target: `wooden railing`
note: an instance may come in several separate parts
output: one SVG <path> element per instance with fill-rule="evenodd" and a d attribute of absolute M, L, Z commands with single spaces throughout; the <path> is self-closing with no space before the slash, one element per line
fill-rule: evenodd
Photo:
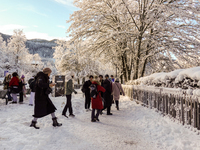
<path fill-rule="evenodd" d="M 181 89 L 166 88 L 162 88 L 147 86 L 126 85 L 122 85 L 126 95 L 133 99 L 137 102 L 142 104 L 145 107 L 147 107 L 151 109 L 154 108 L 163 115 L 167 115 L 173 119 L 179 121 L 181 124 L 186 125 L 193 126 L 195 130 L 196 129 L 200 130 L 200 107 L 199 98 L 193 95 L 186 94 L 186 91 Z"/>

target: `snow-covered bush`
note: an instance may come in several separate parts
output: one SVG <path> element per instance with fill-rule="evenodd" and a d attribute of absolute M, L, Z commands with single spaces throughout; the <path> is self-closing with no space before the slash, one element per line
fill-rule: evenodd
<path fill-rule="evenodd" d="M 200 87 L 200 67 L 196 67 L 192 68 L 184 69 L 180 69 L 167 73 L 162 72 L 160 73 L 156 73 L 149 76 L 143 77 L 136 80 L 132 80 L 128 82 L 127 83 L 127 84 L 134 85 L 143 85 L 161 87 L 177 88 L 188 89 L 195 89 Z"/>

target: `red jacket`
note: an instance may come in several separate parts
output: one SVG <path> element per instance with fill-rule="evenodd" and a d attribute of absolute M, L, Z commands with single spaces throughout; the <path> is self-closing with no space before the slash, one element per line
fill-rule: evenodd
<path fill-rule="evenodd" d="M 101 92 L 105 92 L 106 90 L 101 86 L 96 83 L 98 82 L 93 81 L 92 84 L 97 84 L 97 90 L 99 94 L 96 95 L 98 96 L 94 99 L 95 98 L 91 98 L 92 105 L 92 109 L 103 109 L 102 97 L 101 99 L 100 95 L 101 97 Z"/>
<path fill-rule="evenodd" d="M 10 86 L 19 86 L 19 79 L 17 77 L 13 77 L 10 82 L 9 85 Z"/>

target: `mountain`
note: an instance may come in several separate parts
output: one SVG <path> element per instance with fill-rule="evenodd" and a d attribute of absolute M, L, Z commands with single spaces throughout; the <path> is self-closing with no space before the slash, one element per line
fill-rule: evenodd
<path fill-rule="evenodd" d="M 54 51 L 56 51 L 51 47 L 55 47 L 57 44 L 55 43 L 56 39 L 50 41 L 42 39 L 30 39 L 32 40 L 27 40 L 26 45 L 26 46 L 28 49 L 30 54 L 34 54 L 38 53 L 44 62 L 45 61 L 54 61 L 53 56 Z M 0 33 L 0 34 L 3 38 L 3 40 L 7 42 L 8 40 L 11 36 L 9 35 L 4 34 Z"/>

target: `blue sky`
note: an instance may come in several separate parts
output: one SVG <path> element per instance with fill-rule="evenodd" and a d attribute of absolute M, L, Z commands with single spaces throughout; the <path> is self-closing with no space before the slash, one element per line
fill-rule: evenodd
<path fill-rule="evenodd" d="M 6 34 L 12 35 L 14 29 L 23 29 L 27 39 L 31 39 L 36 38 L 51 40 L 56 38 L 57 39 L 61 39 L 66 38 L 67 34 L 66 33 L 67 28 L 71 25 L 66 23 L 66 20 L 68 20 L 71 13 L 72 14 L 74 11 L 79 10 L 74 6 L 73 5 L 73 0 L 0 0 L 0 32 Z"/>

